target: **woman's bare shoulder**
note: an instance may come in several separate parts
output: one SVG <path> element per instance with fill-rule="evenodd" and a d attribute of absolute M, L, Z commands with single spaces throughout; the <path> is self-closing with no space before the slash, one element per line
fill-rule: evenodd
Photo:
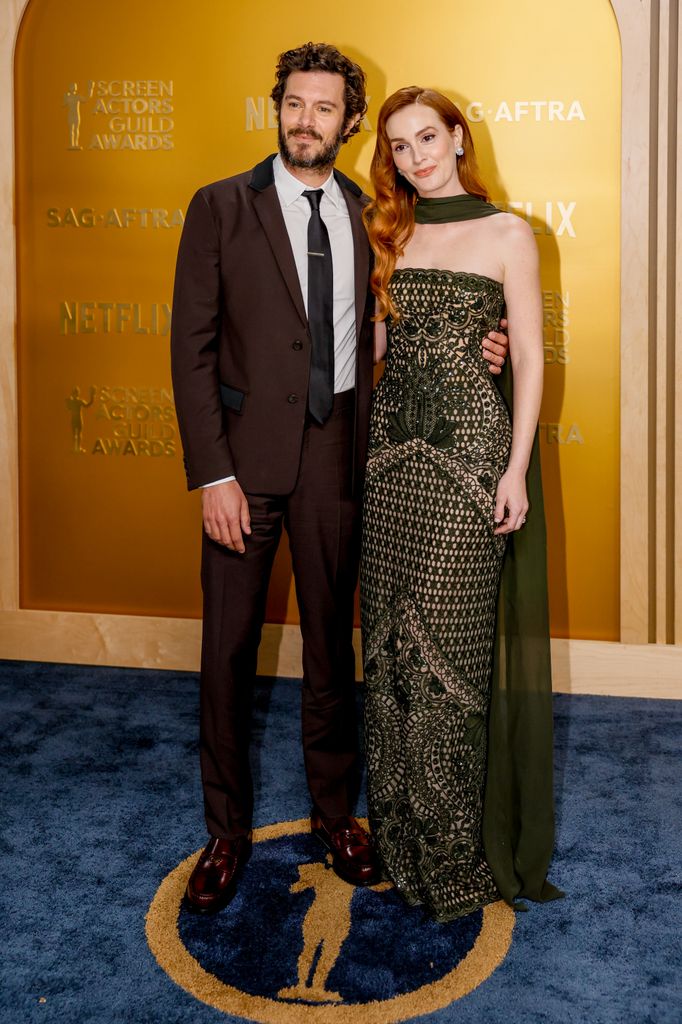
<path fill-rule="evenodd" d="M 538 258 L 537 243 L 531 225 L 522 217 L 509 213 L 503 213 L 489 219 L 497 222 L 495 236 L 498 255 L 505 268 L 505 272 L 511 267 L 536 266 Z"/>
<path fill-rule="evenodd" d="M 529 223 L 522 217 L 512 213 L 500 213 L 487 219 L 493 229 L 499 233 L 500 238 L 508 239 L 511 241 L 529 240 L 534 239 L 533 231 Z"/>

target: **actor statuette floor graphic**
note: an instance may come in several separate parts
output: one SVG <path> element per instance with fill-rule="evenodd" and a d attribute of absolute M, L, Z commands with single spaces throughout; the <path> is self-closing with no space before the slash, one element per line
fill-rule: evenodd
<path fill-rule="evenodd" d="M 171 871 L 161 883 L 147 914 L 147 941 L 160 966 L 181 987 L 200 1000 L 224 1012 L 266 1024 L 355 1024 L 390 1024 L 445 1007 L 483 983 L 504 960 L 511 943 L 515 914 L 501 902 L 443 926 L 428 920 L 420 908 L 407 908 L 387 882 L 364 890 L 347 885 L 329 869 L 309 831 L 308 818 L 264 827 L 254 832 L 254 852 L 232 905 L 217 917 L 189 915 L 181 906 L 186 882 L 197 857 L 194 853 Z"/>

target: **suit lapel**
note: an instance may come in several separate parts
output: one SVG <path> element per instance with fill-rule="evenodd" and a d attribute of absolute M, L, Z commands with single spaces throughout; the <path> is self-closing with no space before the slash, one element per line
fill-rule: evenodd
<path fill-rule="evenodd" d="M 349 195 L 348 204 L 353 235 L 354 253 L 356 330 L 356 335 L 359 342 L 366 305 L 370 267 L 370 253 L 369 244 L 365 228 L 361 218 L 362 204 L 355 198 Z"/>
<path fill-rule="evenodd" d="M 304 326 L 308 324 L 302 293 L 292 249 L 283 216 L 272 173 L 272 156 L 254 169 L 251 181 L 253 192 L 253 207 L 267 239 L 298 314 Z"/>
<path fill-rule="evenodd" d="M 253 207 L 269 243 L 278 266 L 303 325 L 308 325 L 302 293 L 292 249 L 274 183 L 273 166 L 274 154 L 254 168 L 250 183 L 253 196 Z M 355 183 L 336 170 L 334 175 L 342 189 L 350 217 L 354 251 L 356 334 L 359 341 L 366 306 L 370 265 L 370 248 L 361 215 L 363 207 L 361 190 Z"/>

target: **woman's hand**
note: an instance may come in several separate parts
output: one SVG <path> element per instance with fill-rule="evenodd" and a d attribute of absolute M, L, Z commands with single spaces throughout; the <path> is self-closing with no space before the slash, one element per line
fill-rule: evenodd
<path fill-rule="evenodd" d="M 501 478 L 497 487 L 494 514 L 494 520 L 497 527 L 494 531 L 496 535 L 509 533 L 518 530 L 524 525 L 529 505 L 527 497 L 525 474 L 509 468 Z"/>

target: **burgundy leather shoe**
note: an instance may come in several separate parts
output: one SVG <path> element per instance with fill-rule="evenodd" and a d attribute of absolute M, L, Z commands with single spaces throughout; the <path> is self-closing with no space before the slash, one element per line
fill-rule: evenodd
<path fill-rule="evenodd" d="M 372 840 L 355 818 L 348 816 L 333 818 L 323 818 L 314 808 L 311 814 L 311 830 L 332 854 L 332 866 L 335 873 L 345 881 L 353 885 L 369 886 L 381 882 L 381 872 Z"/>
<path fill-rule="evenodd" d="M 232 839 L 215 837 L 211 838 L 198 860 L 188 881 L 185 896 L 186 906 L 192 911 L 209 914 L 217 912 L 226 906 L 234 896 L 241 871 L 251 855 L 251 834 Z"/>

